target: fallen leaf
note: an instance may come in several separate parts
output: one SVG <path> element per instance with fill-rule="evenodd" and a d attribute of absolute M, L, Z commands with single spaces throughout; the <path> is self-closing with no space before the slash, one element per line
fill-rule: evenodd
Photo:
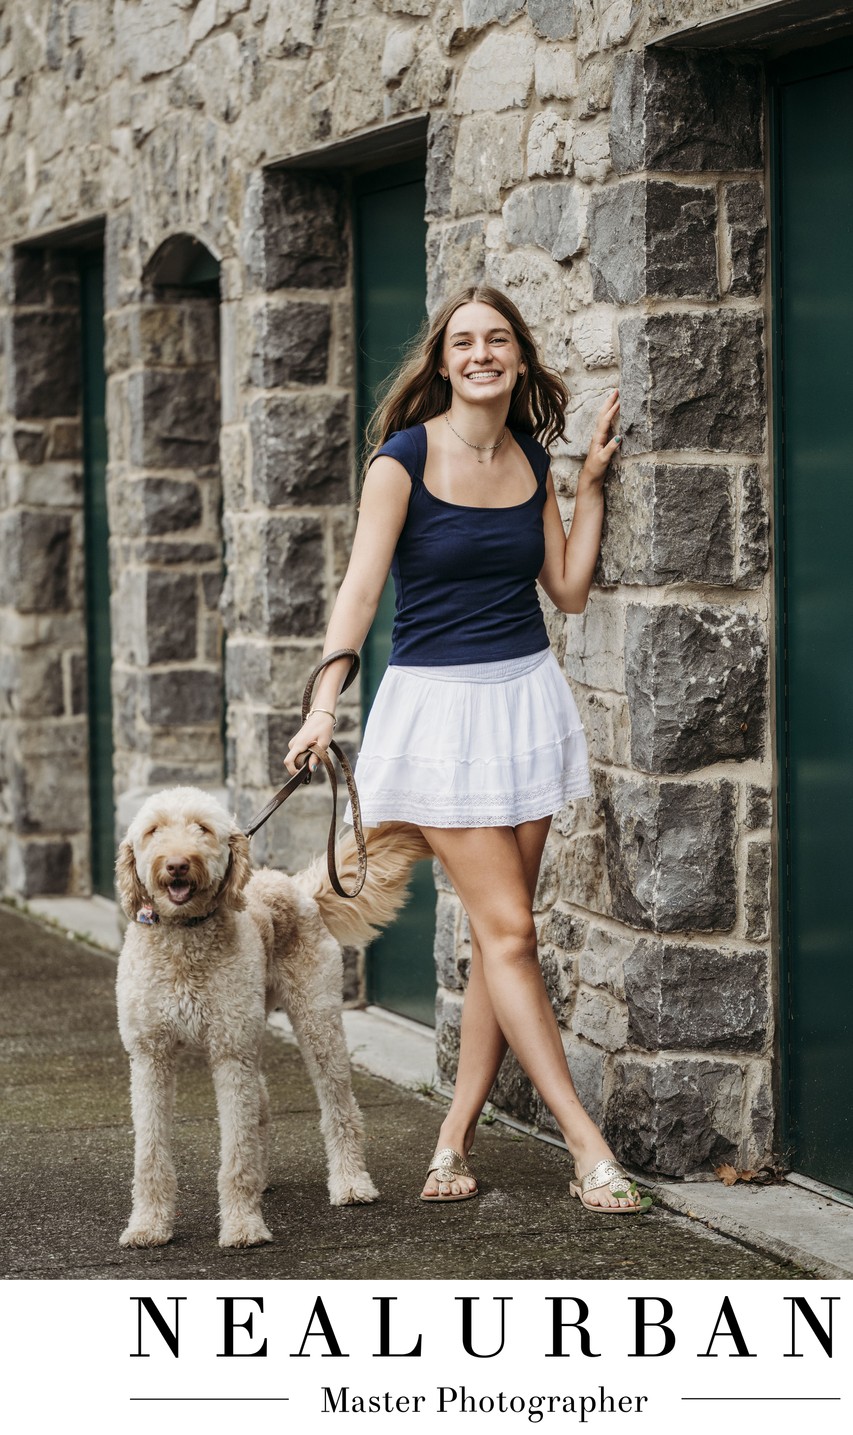
<path fill-rule="evenodd" d="M 723 1164 L 714 1169 L 714 1174 L 721 1180 L 724 1185 L 729 1186 L 735 1184 L 738 1179 L 738 1173 L 734 1167 L 729 1164 Z"/>

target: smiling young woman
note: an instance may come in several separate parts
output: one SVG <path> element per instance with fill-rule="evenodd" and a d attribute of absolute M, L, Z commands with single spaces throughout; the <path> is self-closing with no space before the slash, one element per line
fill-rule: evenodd
<path fill-rule="evenodd" d="M 478 1190 L 468 1159 L 478 1118 L 509 1045 L 560 1126 L 576 1167 L 570 1188 L 590 1210 L 636 1213 L 641 1203 L 575 1091 L 539 965 L 531 905 L 551 816 L 568 801 L 591 793 L 585 737 L 574 700 L 549 646 L 535 584 L 564 612 L 584 611 L 602 536 L 604 474 L 620 440 L 610 435 L 620 404 L 615 390 L 603 405 L 579 480 L 572 525 L 566 537 L 553 486 L 547 449 L 564 432 L 567 392 L 560 378 L 541 364 L 532 335 L 514 304 L 496 289 L 477 285 L 454 296 L 436 315 L 373 418 L 368 434 L 371 445 L 351 559 L 328 626 L 325 651 L 362 646 L 389 570 L 395 579 L 396 607 L 391 657 L 365 731 L 356 771 L 365 825 L 394 820 L 417 824 L 449 876 L 469 916 L 472 951 L 454 1096 L 438 1138 L 421 1197 L 431 1202 L 470 1199 Z M 330 665 L 318 684 L 313 711 L 289 744 L 288 770 L 309 747 L 326 748 L 347 664 Z"/>

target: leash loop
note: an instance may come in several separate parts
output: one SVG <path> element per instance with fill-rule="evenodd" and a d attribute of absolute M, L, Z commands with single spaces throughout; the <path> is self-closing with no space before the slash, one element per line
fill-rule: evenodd
<path fill-rule="evenodd" d="M 332 812 L 327 847 L 327 860 L 330 882 L 335 892 L 342 897 L 352 899 L 360 893 L 365 882 L 367 869 L 367 854 L 359 800 L 351 765 L 340 747 L 332 738 L 326 753 L 317 748 L 309 749 L 323 765 L 329 777 L 332 796 Z M 343 887 L 337 870 L 335 844 L 337 824 L 337 777 L 329 753 L 336 757 L 344 776 L 352 809 L 357 858 L 356 884 L 354 890 L 348 891 Z M 299 786 L 308 784 L 311 779 L 307 751 L 298 755 L 306 761 L 244 830 L 246 837 L 250 839 L 256 832 Z M 350 657 L 351 665 L 340 691 L 345 691 L 356 678 L 360 665 L 359 655 L 354 649 L 339 649 L 325 656 L 310 674 L 302 699 L 302 719 L 304 723 L 309 714 L 311 699 L 316 679 L 324 668 L 343 657 Z"/>

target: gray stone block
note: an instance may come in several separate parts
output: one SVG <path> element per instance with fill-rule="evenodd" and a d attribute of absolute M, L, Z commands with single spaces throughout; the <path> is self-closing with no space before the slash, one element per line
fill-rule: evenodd
<path fill-rule="evenodd" d="M 250 383 L 257 388 L 273 388 L 296 384 L 303 385 L 324 383 L 327 377 L 331 326 L 331 312 L 328 304 L 305 301 L 291 301 L 284 303 L 267 303 L 253 314 L 253 346 L 250 358 Z"/>
<path fill-rule="evenodd" d="M 0 716 L 13 717 L 58 717 L 64 713 L 62 654 L 51 647 L 0 650 Z"/>
<path fill-rule="evenodd" d="M 611 1051 L 621 1050 L 626 1044 L 628 1032 L 628 1013 L 624 1003 L 614 998 L 602 989 L 590 990 L 583 988 L 578 992 L 572 1019 L 572 1030 L 574 1034 L 585 1038 L 604 1050 Z"/>
<path fill-rule="evenodd" d="M 252 405 L 249 413 L 253 460 L 253 485 L 256 498 L 273 507 L 285 505 L 345 503 L 350 495 L 350 420 L 348 399 L 342 396 L 333 398 L 325 393 L 321 395 L 287 395 L 258 399 Z"/>
<path fill-rule="evenodd" d="M 185 322 L 192 315 L 191 300 L 183 303 L 150 302 L 134 307 L 129 314 L 132 361 L 144 367 L 185 367 L 192 362 L 187 337 Z M 208 335 L 207 356 L 216 351 L 216 333 Z M 218 320 L 217 306 L 213 305 L 213 315 Z M 205 308 L 202 300 L 203 313 Z"/>
<path fill-rule="evenodd" d="M 78 716 L 88 712 L 88 668 L 87 653 L 82 653 L 70 653 L 69 658 L 69 684 L 70 710 L 72 715 Z"/>
<path fill-rule="evenodd" d="M 744 901 L 745 917 L 745 934 L 751 940 L 761 942 L 766 941 L 770 934 L 770 889 L 772 866 L 772 855 L 770 843 L 763 841 L 751 841 L 747 847 L 747 858 Z"/>
<path fill-rule="evenodd" d="M 125 748 L 133 751 L 139 742 L 139 718 L 142 675 L 137 669 L 120 667 L 114 663 L 111 675 L 114 742 L 119 749 Z"/>
<path fill-rule="evenodd" d="M 18 419 L 30 419 L 75 416 L 80 406 L 80 337 L 78 312 L 70 311 L 13 312 L 11 323 L 11 411 Z"/>
<path fill-rule="evenodd" d="M 762 77 L 760 65 L 750 60 L 711 52 L 695 54 L 671 50 L 625 52 L 616 58 L 611 119 L 611 152 L 617 174 L 642 170 L 693 172 L 712 170 L 754 170 L 762 168 Z"/>
<path fill-rule="evenodd" d="M 435 1049 L 437 1070 L 440 1076 L 449 1083 L 454 1083 L 458 1064 L 461 1024 L 462 1001 L 458 994 L 452 994 L 439 988 L 436 997 Z"/>
<path fill-rule="evenodd" d="M 633 941 L 615 933 L 590 925 L 587 938 L 579 957 L 579 973 L 581 981 L 588 986 L 603 988 L 623 1002 L 625 995 L 623 969 L 627 957 L 633 949 Z"/>
<path fill-rule="evenodd" d="M 524 7 L 525 0 L 462 0 L 462 14 L 463 24 L 468 27 L 482 27 L 494 22 L 505 24 L 509 23 Z"/>
<path fill-rule="evenodd" d="M 287 288 L 339 288 L 348 282 L 349 250 L 345 210 L 340 183 L 333 177 L 279 169 L 264 171 L 257 203 L 259 223 L 253 224 L 246 257 L 251 281 L 258 287 L 268 290 Z"/>
<path fill-rule="evenodd" d="M 624 435 L 623 453 L 630 454 L 662 449 L 757 453 L 763 452 L 766 403 L 764 364 L 763 321 L 760 315 L 711 309 L 703 313 L 632 316 L 620 322 L 622 431 Z"/>
<path fill-rule="evenodd" d="M 746 803 L 745 824 L 748 829 L 752 830 L 770 828 L 772 821 L 773 809 L 771 792 L 766 788 L 749 783 L 746 790 Z"/>
<path fill-rule="evenodd" d="M 465 117 L 460 121 L 453 159 L 452 206 L 457 215 L 500 210 L 501 194 L 519 181 L 524 173 L 523 133 L 525 126 L 525 116 L 514 112 L 498 115 L 479 113 Z"/>
<path fill-rule="evenodd" d="M 602 808 L 605 821 L 605 848 L 613 916 L 635 927 L 666 931 L 731 931 L 737 917 L 734 857 L 735 831 L 735 794 L 733 784 L 723 781 L 699 783 L 654 783 L 608 775 L 603 785 Z"/>
<path fill-rule="evenodd" d="M 564 900 L 580 907 L 603 914 L 610 914 L 607 865 L 605 861 L 603 836 L 600 831 L 572 833 L 563 845 L 559 857 L 560 891 Z"/>
<path fill-rule="evenodd" d="M 20 510 L 7 513 L 0 520 L 0 604 L 15 608 L 22 613 L 43 613 L 66 610 L 71 602 L 71 557 L 73 541 L 73 521 L 71 515 L 44 510 Z"/>
<path fill-rule="evenodd" d="M 137 467 L 200 469 L 218 462 L 220 407 L 213 371 L 206 368 L 146 369 L 133 372 L 128 376 L 127 389 L 131 428 L 130 458 Z"/>
<path fill-rule="evenodd" d="M 652 1063 L 627 1055 L 615 1057 L 613 1079 L 605 1117 L 605 1133 L 626 1164 L 652 1173 L 680 1177 L 738 1159 L 745 1071 L 737 1062 L 697 1058 L 657 1059 Z"/>
<path fill-rule="evenodd" d="M 769 1019 L 767 958 L 763 953 L 670 944 L 645 940 L 638 942 L 625 963 L 624 972 L 629 1021 L 628 1041 L 649 1051 L 684 1048 L 758 1052 L 765 1048 Z"/>
<path fill-rule="evenodd" d="M 222 554 L 221 544 L 177 540 L 169 537 L 157 539 L 139 540 L 123 556 L 126 560 L 142 564 L 185 565 L 199 565 L 221 562 Z"/>
<path fill-rule="evenodd" d="M 645 99 L 645 78 L 644 55 L 639 51 L 628 51 L 617 57 L 612 74 L 612 90 L 610 136 L 611 158 L 616 174 L 629 174 L 645 168 L 645 132 L 644 121 Z"/>
<path fill-rule="evenodd" d="M 769 540 L 770 526 L 765 485 L 759 468 L 753 464 L 739 470 L 740 496 L 738 523 L 738 541 L 736 586 L 743 588 L 756 588 L 761 586 L 770 564 L 770 547 Z"/>
<path fill-rule="evenodd" d="M 197 656 L 198 586 L 196 576 L 173 571 L 152 570 L 145 575 L 145 616 L 148 662 L 152 664 L 170 662 L 190 662 Z"/>
<path fill-rule="evenodd" d="M 689 582 L 729 586 L 735 579 L 736 470 L 726 466 L 653 464 L 634 467 L 623 464 L 609 474 L 606 486 L 605 519 L 597 578 L 600 583 L 650 585 Z"/>
<path fill-rule="evenodd" d="M 223 696 L 221 674 L 215 670 L 192 668 L 166 670 L 144 673 L 141 685 L 141 713 L 150 726 L 160 728 L 166 727 L 181 728 L 211 725 L 218 729 L 222 719 Z"/>
<path fill-rule="evenodd" d="M 426 215 L 433 218 L 441 218 L 449 214 L 451 201 L 451 181 L 456 138 L 456 124 L 450 115 L 435 112 L 430 117 L 427 142 L 426 175 Z"/>
<path fill-rule="evenodd" d="M 363 975 L 363 961 L 361 949 L 345 945 L 342 949 L 343 978 L 342 985 L 342 997 L 344 1005 L 351 1006 L 362 1004 L 365 998 Z"/>
<path fill-rule="evenodd" d="M 202 596 L 204 607 L 217 613 L 220 603 L 223 586 L 223 573 L 221 567 L 218 571 L 208 572 L 201 575 L 202 591 Z"/>
<path fill-rule="evenodd" d="M 257 577 L 260 587 L 265 621 L 262 628 L 271 637 L 316 637 L 323 629 L 326 615 L 324 571 L 324 534 L 322 524 L 315 518 L 289 517 L 272 517 L 263 524 L 262 547 Z"/>
<path fill-rule="evenodd" d="M 81 461 L 83 445 L 82 430 L 82 421 L 78 418 L 55 420 L 50 429 L 49 459 L 56 461 Z"/>
<path fill-rule="evenodd" d="M 470 944 L 470 934 L 465 923 L 467 941 L 462 941 L 457 937 L 459 912 L 458 898 L 448 893 L 440 893 L 437 898 L 434 949 L 437 982 L 440 986 L 453 991 L 464 992 L 470 968 L 471 951 Z"/>
<path fill-rule="evenodd" d="M 523 186 L 513 191 L 503 206 L 504 227 L 509 241 L 513 245 L 533 244 L 547 251 L 558 261 L 564 261 L 577 253 L 583 244 L 583 210 L 578 198 L 577 187 L 573 182 L 552 181 Z"/>
<path fill-rule="evenodd" d="M 756 179 L 727 184 L 724 189 L 724 209 L 731 269 L 729 292 L 737 297 L 761 294 L 765 277 L 766 259 L 767 216 L 763 184 Z"/>
<path fill-rule="evenodd" d="M 17 456 L 21 461 L 28 464 L 39 465 L 43 462 L 46 456 L 49 436 L 47 429 L 39 428 L 33 429 L 15 428 L 13 439 Z"/>
<path fill-rule="evenodd" d="M 543 922 L 539 934 L 540 942 L 554 945 L 567 953 L 577 952 L 582 946 L 587 927 L 587 923 L 567 909 L 558 905 L 554 905 Z"/>
<path fill-rule="evenodd" d="M 559 40 L 571 38 L 575 33 L 574 0 L 528 0 L 528 13 L 536 33 L 546 39 Z"/>
<path fill-rule="evenodd" d="M 647 184 L 645 290 L 648 296 L 714 298 L 718 296 L 716 240 L 717 205 L 715 188 L 708 186 L 683 185 L 667 181 L 649 180 Z"/>
<path fill-rule="evenodd" d="M 193 528 L 200 524 L 203 514 L 201 491 L 197 482 L 146 476 L 134 485 L 136 498 L 139 504 L 142 532 L 153 535 L 169 534 Z"/>
<path fill-rule="evenodd" d="M 631 603 L 626 612 L 626 685 L 631 723 L 631 752 L 633 765 L 645 771 L 661 773 L 684 772 L 721 761 L 761 758 L 764 752 L 767 692 L 767 651 L 764 620 L 757 614 L 730 607 L 647 606 Z"/>
<path fill-rule="evenodd" d="M 533 88 L 535 39 L 521 33 L 506 34 L 490 30 L 469 54 L 456 80 L 453 108 L 455 114 L 468 114 L 479 111 L 495 112 L 526 107 Z"/>
<path fill-rule="evenodd" d="M 646 264 L 647 242 L 646 215 L 647 184 L 643 181 L 635 180 L 603 188 L 592 196 L 589 211 L 589 262 L 593 280 L 593 296 L 595 300 L 609 300 L 619 304 L 633 303 L 646 293 Z"/>
<path fill-rule="evenodd" d="M 73 854 L 71 843 L 64 841 L 27 841 L 19 844 L 17 849 L 20 862 L 22 881 L 20 895 L 25 898 L 46 895 L 64 895 L 69 891 L 71 884 Z"/>
<path fill-rule="evenodd" d="M 88 783 L 86 768 L 86 725 L 84 719 L 62 719 L 30 720 L 18 725 L 16 750 L 9 766 L 9 806 L 16 831 L 23 834 L 55 835 L 78 832 L 86 822 Z"/>
<path fill-rule="evenodd" d="M 563 1043 L 571 1076 L 582 1105 L 593 1121 L 600 1125 L 604 1118 L 604 1090 L 608 1059 L 607 1054 L 595 1045 L 573 1034 L 563 1036 Z"/>
<path fill-rule="evenodd" d="M 484 225 L 483 220 L 470 220 L 439 228 L 431 225 L 427 238 L 427 307 L 430 315 L 454 292 L 463 286 L 483 283 L 485 276 L 485 248 Z"/>
<path fill-rule="evenodd" d="M 580 73 L 578 97 L 578 111 L 580 118 L 589 118 L 608 110 L 612 104 L 613 84 L 613 69 L 611 57 L 593 56 L 583 66 Z"/>

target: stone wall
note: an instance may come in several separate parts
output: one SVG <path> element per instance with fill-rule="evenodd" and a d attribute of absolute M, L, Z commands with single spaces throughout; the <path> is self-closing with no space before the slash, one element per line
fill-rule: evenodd
<path fill-rule="evenodd" d="M 106 222 L 111 517 L 118 621 L 114 673 L 118 786 L 143 787 L 192 771 L 209 783 L 218 779 L 218 484 L 221 477 L 226 578 L 222 603 L 228 709 L 225 778 L 243 819 L 268 797 L 348 551 L 354 500 L 352 296 L 346 161 L 328 169 L 327 149 L 360 135 L 359 159 L 401 119 L 428 112 L 426 265 L 430 306 L 457 284 L 484 276 L 515 298 L 571 393 L 567 439 L 554 454 L 554 477 L 566 520 L 595 411 L 617 381 L 622 386 L 624 449 L 608 480 L 606 529 L 596 586 L 583 616 L 546 615 L 553 644 L 571 682 L 590 738 L 597 795 L 557 814 L 537 897 L 543 967 L 581 1096 L 629 1161 L 679 1175 L 723 1158 L 755 1165 L 773 1145 L 772 801 L 764 156 L 762 69 L 749 55 L 648 51 L 646 42 L 680 22 L 744 9 L 736 0 L 186 0 L 117 0 L 112 4 L 11 0 L 0 23 L 0 242 L 4 250 L 98 217 Z M 33 819 L 15 774 L 27 692 L 56 690 L 56 711 L 29 724 L 37 767 L 50 771 L 57 733 L 79 731 L 71 772 L 86 776 L 74 675 L 81 656 L 79 489 L 55 472 L 56 438 L 77 412 L 24 415 L 7 378 L 2 501 L 10 556 L 3 599 L 9 623 L 5 814 L 11 888 L 36 891 L 39 875 L 22 879 L 19 832 Z M 213 308 L 152 293 L 145 274 L 160 245 L 179 232 L 197 237 L 220 263 L 219 362 L 214 366 Z M 452 1077 L 467 959 L 466 919 L 439 876 L 437 1045 L 441 1072 Z M 320 840 L 323 793 L 313 786 L 259 842 L 256 856 L 292 867 Z M 53 885 L 85 888 L 85 832 L 27 826 L 29 848 L 52 847 Z M 520 1072 L 508 1062 L 495 1098 L 529 1120 L 550 1124 Z M 52 528 L 69 557 L 38 590 L 49 611 L 27 609 L 33 547 L 41 563 Z M 26 323 L 63 307 L 43 276 Z M 190 661 L 166 615 L 178 607 L 195 641 Z M 5 363 L 25 311 L 6 307 Z M 358 705 L 347 698 L 344 738 L 356 742 Z M 37 502 L 20 496 L 21 463 Z M 191 713 L 172 680 L 183 670 Z M 28 303 L 8 284 L 6 306 Z"/>
<path fill-rule="evenodd" d="M 111 545 L 115 789 L 119 794 L 144 794 L 163 786 L 185 783 L 216 787 L 224 783 L 222 629 L 218 609 L 223 563 L 219 461 L 220 401 L 219 366 L 219 306 L 216 298 L 151 285 L 139 300 L 108 311 L 106 315 L 109 435 L 108 499 Z"/>
<path fill-rule="evenodd" d="M 87 880 L 89 820 L 86 706 L 86 636 L 84 593 L 79 355 L 80 335 L 80 282 L 76 261 L 62 254 L 36 249 L 6 253 L 0 316 L 0 353 L 5 401 L 0 432 L 0 606 L 4 612 L 0 642 L 0 773 L 2 800 L 4 888 L 25 895 L 64 892 Z"/>
<path fill-rule="evenodd" d="M 246 195 L 244 296 L 239 315 L 237 391 L 234 421 L 226 427 L 228 454 L 226 513 L 228 576 L 223 608 L 228 635 L 229 769 L 241 821 L 248 822 L 285 778 L 282 762 L 289 738 L 299 728 L 302 692 L 309 672 L 321 655 L 326 622 L 337 586 L 342 579 L 354 527 L 354 451 L 352 310 L 349 221 L 341 179 L 278 168 L 255 176 Z M 309 788 L 292 799 L 281 819 L 262 828 L 253 841 L 254 858 L 293 870 L 304 865 L 306 849 L 325 848 L 329 801 L 324 773 Z M 354 758 L 359 729 L 357 690 L 342 697 L 337 737 Z"/>

